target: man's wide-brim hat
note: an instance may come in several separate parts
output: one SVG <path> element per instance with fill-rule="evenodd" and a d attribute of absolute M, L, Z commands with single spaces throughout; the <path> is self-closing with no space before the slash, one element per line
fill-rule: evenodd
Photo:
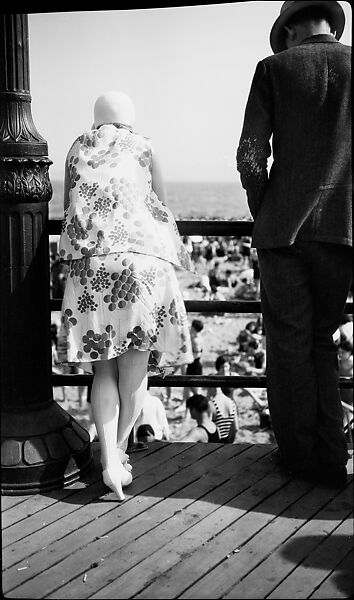
<path fill-rule="evenodd" d="M 335 33 L 336 40 L 339 40 L 343 32 L 345 23 L 345 17 L 344 12 L 339 2 L 328 0 L 295 0 L 284 2 L 281 8 L 280 14 L 274 24 L 270 33 L 270 44 L 274 53 L 277 53 L 286 49 L 285 41 L 286 37 L 284 28 L 293 16 L 303 9 L 312 7 L 324 9 L 328 17 L 331 27 L 331 31 Z"/>

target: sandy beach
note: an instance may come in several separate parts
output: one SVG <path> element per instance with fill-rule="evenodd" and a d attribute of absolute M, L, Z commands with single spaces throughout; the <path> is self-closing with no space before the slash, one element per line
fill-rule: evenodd
<path fill-rule="evenodd" d="M 232 357 L 236 352 L 237 345 L 236 340 L 238 334 L 250 320 L 255 320 L 258 315 L 252 314 L 237 315 L 233 314 L 216 315 L 196 313 L 189 313 L 189 319 L 200 318 L 204 324 L 204 328 L 202 332 L 203 348 L 203 368 L 206 375 L 215 373 L 214 363 L 217 356 L 225 353 Z M 271 428 L 260 428 L 260 418 L 254 400 L 246 390 L 239 389 L 234 393 L 239 415 L 239 429 L 234 443 L 274 443 L 274 437 Z M 178 387 L 172 388 L 170 402 L 165 401 L 164 388 L 151 388 L 152 394 L 160 397 L 164 404 L 171 432 L 171 441 L 182 439 L 193 427 L 195 423 L 186 412 L 183 397 L 183 388 Z M 54 388 L 54 398 L 60 404 L 77 420 L 88 430 L 90 424 L 89 413 L 86 398 L 86 387 L 83 393 L 83 398 L 80 406 L 78 402 L 78 387 L 66 387 L 66 401 L 63 402 L 62 388 Z M 198 276 L 192 273 L 180 271 L 178 276 L 184 299 L 202 299 L 202 290 L 195 285 L 199 280 Z M 227 297 L 227 289 L 220 288 L 221 293 Z M 56 312 L 54 320 L 58 320 L 60 314 Z M 254 390 L 258 396 L 262 390 Z"/>

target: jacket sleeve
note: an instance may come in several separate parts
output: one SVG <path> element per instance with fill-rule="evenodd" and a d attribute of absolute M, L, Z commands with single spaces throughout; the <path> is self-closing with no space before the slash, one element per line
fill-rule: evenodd
<path fill-rule="evenodd" d="M 255 220 L 268 182 L 267 160 L 271 153 L 271 149 L 269 141 L 272 134 L 272 107 L 271 88 L 266 65 L 261 60 L 256 68 L 246 106 L 243 127 L 236 155 L 237 168 L 240 173 L 240 177 L 243 188 L 246 190 L 248 203 L 252 215 Z"/>

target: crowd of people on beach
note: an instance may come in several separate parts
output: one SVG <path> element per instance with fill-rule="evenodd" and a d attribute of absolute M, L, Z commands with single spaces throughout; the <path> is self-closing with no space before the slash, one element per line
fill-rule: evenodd
<path fill-rule="evenodd" d="M 255 249 L 251 247 L 251 238 L 247 236 L 184 236 L 183 240 L 186 248 L 190 255 L 195 271 L 199 279 L 194 285 L 200 288 L 203 294 L 203 299 L 218 300 L 229 299 L 252 300 L 258 300 L 260 292 L 260 280 L 257 253 Z"/>
<path fill-rule="evenodd" d="M 251 246 L 251 239 L 247 236 L 236 237 L 226 236 L 184 236 L 183 241 L 194 265 L 197 278 L 189 287 L 203 299 L 232 299 L 253 300 L 259 298 L 259 271 L 256 251 Z M 219 403 L 228 405 L 227 411 L 223 410 L 221 418 L 231 418 L 232 428 L 229 440 L 236 441 L 239 422 L 236 389 L 225 386 L 221 388 L 183 388 L 183 398 L 175 404 L 180 415 L 183 409 L 185 419 L 189 415 L 197 421 L 197 427 L 191 430 L 182 440 L 206 441 L 206 434 L 200 432 L 199 421 L 208 427 L 213 415 L 216 420 L 216 409 L 220 413 Z M 235 340 L 236 346 L 232 352 L 219 354 L 215 361 L 215 374 L 222 375 L 259 376 L 266 375 L 265 335 L 262 316 L 257 314 L 240 330 Z M 172 439 L 166 412 L 173 405 L 172 388 L 161 388 L 157 395 L 147 391 L 143 409 L 134 429 L 135 442 L 147 443 L 153 440 Z M 339 373 L 341 377 L 353 377 L 353 321 L 351 315 L 345 315 L 335 337 L 339 352 Z M 191 319 L 190 328 L 193 362 L 180 368 L 181 374 L 194 375 L 206 374 L 203 368 L 203 316 Z M 83 372 L 79 368 L 65 363 L 66 344 L 65 329 L 52 322 L 52 367 L 54 373 L 73 374 Z M 51 246 L 50 262 L 51 270 L 51 298 L 63 298 L 68 271 L 67 266 L 60 261 L 55 242 Z M 266 388 L 242 388 L 243 392 L 253 399 L 254 410 L 259 414 L 259 430 L 271 430 Z M 352 411 L 353 399 L 352 389 L 341 389 L 341 394 L 347 418 Z M 85 386 L 78 386 L 75 406 L 80 409 L 85 406 Z M 90 427 L 91 440 L 97 437 L 90 409 L 90 385 L 86 394 L 91 422 Z M 61 399 L 69 409 L 66 389 L 63 385 Z M 199 409 L 207 402 L 207 410 Z"/>
<path fill-rule="evenodd" d="M 247 236 L 191 236 L 183 236 L 183 243 L 191 259 L 197 279 L 191 287 L 200 288 L 204 299 L 231 299 L 254 300 L 259 298 L 260 276 L 256 249 L 251 247 L 251 238 Z M 68 271 L 67 265 L 60 260 L 56 242 L 51 242 L 50 265 L 51 276 L 50 280 L 51 298 L 63 298 Z"/>

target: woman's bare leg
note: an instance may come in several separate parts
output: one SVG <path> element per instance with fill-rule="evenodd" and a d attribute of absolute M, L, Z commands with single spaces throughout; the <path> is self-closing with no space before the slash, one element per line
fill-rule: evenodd
<path fill-rule="evenodd" d="M 117 449 L 117 428 L 120 409 L 120 401 L 118 387 L 118 373 L 116 359 L 100 361 L 95 362 L 95 372 L 91 395 L 91 402 L 92 412 L 100 444 L 101 454 L 101 460 L 104 481 L 117 495 L 120 500 L 124 500 L 124 495 L 122 491 L 122 485 L 128 485 L 131 481 L 131 475 L 123 466 L 121 456 Z"/>
<path fill-rule="evenodd" d="M 117 440 L 118 447 L 125 451 L 127 447 L 129 435 L 133 427 L 142 408 L 144 398 L 147 388 L 147 370 L 150 351 L 141 351 L 130 349 L 116 359 L 118 367 L 119 379 L 120 410 L 119 414 Z"/>
<path fill-rule="evenodd" d="M 119 409 L 118 376 L 116 361 L 114 360 L 97 361 L 95 365 L 95 373 L 92 387 L 91 400 L 92 413 L 100 443 L 101 453 L 101 461 L 103 469 L 116 457 L 116 440 Z"/>

